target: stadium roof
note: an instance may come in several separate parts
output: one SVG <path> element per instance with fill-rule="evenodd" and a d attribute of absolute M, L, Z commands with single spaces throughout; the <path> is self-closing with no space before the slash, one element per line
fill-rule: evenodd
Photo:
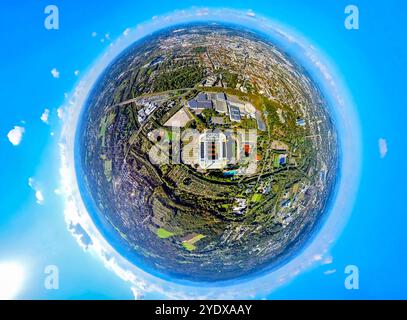
<path fill-rule="evenodd" d="M 217 99 L 220 100 L 226 100 L 226 96 L 225 93 L 222 92 L 217 94 Z"/>
<path fill-rule="evenodd" d="M 215 110 L 220 113 L 226 113 L 227 111 L 227 105 L 226 101 L 216 100 L 214 102 L 215 106 Z"/>
<path fill-rule="evenodd" d="M 201 92 L 200 94 L 199 92 L 196 98 L 197 101 L 207 101 L 207 96 L 206 94 Z"/>
<path fill-rule="evenodd" d="M 188 107 L 191 109 L 211 109 L 213 106 L 212 101 L 208 100 L 202 101 L 198 101 L 194 99 L 192 99 L 188 101 Z"/>
<path fill-rule="evenodd" d="M 230 119 L 233 121 L 240 121 L 241 119 L 240 109 L 236 106 L 230 105 L 229 108 L 230 115 Z"/>

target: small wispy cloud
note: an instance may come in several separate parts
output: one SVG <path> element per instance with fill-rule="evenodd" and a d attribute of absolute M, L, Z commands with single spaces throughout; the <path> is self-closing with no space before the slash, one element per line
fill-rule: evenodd
<path fill-rule="evenodd" d="M 247 16 L 251 17 L 255 17 L 256 15 L 252 9 L 249 9 L 246 14 Z"/>
<path fill-rule="evenodd" d="M 387 155 L 388 149 L 387 141 L 383 138 L 380 138 L 378 141 L 378 142 L 380 157 L 383 158 Z"/>
<path fill-rule="evenodd" d="M 138 288 L 134 287 L 136 286 L 131 286 L 131 290 L 135 300 L 140 300 L 144 299 L 144 295 L 142 291 Z"/>
<path fill-rule="evenodd" d="M 196 16 L 205 16 L 209 14 L 209 9 L 207 8 L 204 8 L 196 10 Z"/>
<path fill-rule="evenodd" d="M 86 251 L 93 244 L 92 240 L 89 235 L 83 228 L 79 223 L 75 224 L 74 223 L 70 223 L 68 227 L 68 229 L 77 240 L 81 247 Z"/>
<path fill-rule="evenodd" d="M 20 126 L 13 126 L 15 127 L 11 130 L 9 132 L 7 136 L 9 140 L 12 145 L 17 146 L 21 143 L 23 136 L 25 132 L 25 128 Z"/>
<path fill-rule="evenodd" d="M 322 262 L 323 266 L 324 265 L 332 264 L 333 263 L 333 259 L 332 255 L 328 255 L 330 256 L 325 257 Z"/>
<path fill-rule="evenodd" d="M 44 200 L 44 197 L 42 191 L 38 190 L 35 193 L 36 200 L 38 204 L 43 204 Z"/>
<path fill-rule="evenodd" d="M 45 109 L 40 118 L 42 122 L 46 123 L 47 124 L 49 123 L 49 119 L 50 111 L 49 109 Z"/>
<path fill-rule="evenodd" d="M 91 35 L 92 37 L 96 37 L 97 36 L 97 32 L 92 32 Z"/>
<path fill-rule="evenodd" d="M 110 34 L 108 33 L 105 34 L 105 39 L 108 40 L 110 40 Z"/>
<path fill-rule="evenodd" d="M 123 32 L 124 37 L 125 36 L 128 36 L 129 32 L 130 34 L 131 29 L 130 28 L 126 28 Z"/>
<path fill-rule="evenodd" d="M 59 78 L 60 76 L 60 72 L 55 68 L 54 67 L 51 71 L 51 75 L 55 78 Z"/>
<path fill-rule="evenodd" d="M 326 275 L 330 275 L 336 273 L 337 270 L 335 269 L 332 269 L 324 271 L 325 276 Z"/>
<path fill-rule="evenodd" d="M 38 184 L 35 180 L 35 179 L 31 177 L 28 179 L 28 183 L 29 187 L 35 191 L 35 195 L 37 204 L 43 204 L 44 200 L 45 200 L 44 197 L 43 193 L 40 188 Z"/>
<path fill-rule="evenodd" d="M 75 70 L 74 73 L 75 76 L 78 76 L 80 72 L 79 70 Z"/>
<path fill-rule="evenodd" d="M 316 261 L 322 261 L 323 259 L 323 254 L 316 254 L 313 256 L 313 260 Z"/>
<path fill-rule="evenodd" d="M 62 120 L 64 117 L 64 111 L 62 107 L 59 107 L 57 110 L 57 114 L 58 118 Z"/>

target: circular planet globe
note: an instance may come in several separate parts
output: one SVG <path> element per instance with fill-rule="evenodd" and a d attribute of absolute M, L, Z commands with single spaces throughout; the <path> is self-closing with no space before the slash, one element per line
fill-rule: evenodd
<path fill-rule="evenodd" d="M 336 131 L 328 111 L 328 103 L 309 74 L 290 56 L 282 50 L 267 36 L 241 27 L 216 23 L 194 23 L 164 29 L 134 43 L 117 57 L 104 71 L 91 90 L 79 123 L 76 140 L 76 168 L 81 195 L 97 227 L 114 248 L 131 262 L 146 271 L 160 277 L 200 282 L 214 282 L 247 277 L 276 268 L 290 260 L 314 235 L 327 211 L 335 187 L 338 168 L 338 145 Z"/>

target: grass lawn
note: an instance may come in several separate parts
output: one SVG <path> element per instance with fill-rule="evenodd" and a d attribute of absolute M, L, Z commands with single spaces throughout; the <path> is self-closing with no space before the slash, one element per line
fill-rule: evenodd
<path fill-rule="evenodd" d="M 195 247 L 194 245 L 189 243 L 190 242 L 183 242 L 182 244 L 186 250 L 190 251 L 194 251 L 196 249 L 196 245 Z"/>
<path fill-rule="evenodd" d="M 280 165 L 280 159 L 278 154 L 276 155 L 274 155 L 274 162 L 273 164 L 275 168 L 278 168 Z"/>
<path fill-rule="evenodd" d="M 262 199 L 262 194 L 256 193 L 252 196 L 251 201 L 254 202 L 260 202 Z"/>
<path fill-rule="evenodd" d="M 187 241 L 184 241 L 182 244 L 186 250 L 187 249 L 189 251 L 194 251 L 196 248 L 195 243 L 204 238 L 205 238 L 205 236 L 201 234 L 199 234 L 197 235 L 191 239 Z"/>
<path fill-rule="evenodd" d="M 157 229 L 157 236 L 162 239 L 165 239 L 170 237 L 174 235 L 175 234 L 162 228 L 158 228 L 160 229 Z"/>

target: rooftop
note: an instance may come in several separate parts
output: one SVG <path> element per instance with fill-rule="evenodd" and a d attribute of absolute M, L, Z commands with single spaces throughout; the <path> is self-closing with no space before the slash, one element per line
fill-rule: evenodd
<path fill-rule="evenodd" d="M 229 105 L 230 120 L 231 119 L 233 121 L 240 121 L 241 119 L 241 115 L 239 107 L 233 105 Z"/>

